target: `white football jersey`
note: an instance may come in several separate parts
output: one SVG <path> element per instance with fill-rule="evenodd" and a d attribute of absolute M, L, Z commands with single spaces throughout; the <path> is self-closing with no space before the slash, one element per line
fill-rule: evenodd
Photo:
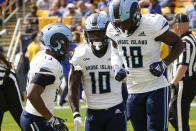
<path fill-rule="evenodd" d="M 82 72 L 82 82 L 84 91 L 86 96 L 87 104 L 88 108 L 93 109 L 106 109 L 112 107 L 121 103 L 122 101 L 122 97 L 121 90 L 122 82 L 119 82 L 115 80 L 112 70 L 111 61 L 111 47 L 109 44 L 106 54 L 100 58 L 94 55 L 91 49 L 88 44 L 83 44 L 75 49 L 74 55 L 70 61 L 74 67 L 75 70 L 81 70 Z"/>
<path fill-rule="evenodd" d="M 160 57 L 160 48 L 161 42 L 159 41 L 155 41 L 155 38 L 159 36 L 168 30 L 169 26 L 165 18 L 162 16 L 158 14 L 144 14 L 146 15 L 142 15 L 139 27 L 136 30 L 132 35 L 128 36 L 127 37 L 127 33 L 123 33 L 122 30 L 116 28 L 111 24 L 113 23 L 109 23 L 107 30 L 107 36 L 112 39 L 117 43 L 119 55 L 120 55 L 126 68 L 130 72 L 127 77 L 127 84 L 128 92 L 131 93 L 142 93 L 152 91 L 169 85 L 166 79 L 163 75 L 161 77 L 157 77 L 151 74 L 149 70 L 149 65 L 153 63 L 161 60 Z"/>
<path fill-rule="evenodd" d="M 32 60 L 30 65 L 30 69 L 28 74 L 27 91 L 27 95 L 28 93 L 28 88 L 32 80 L 36 73 L 42 74 L 51 75 L 55 76 L 55 80 L 53 84 L 46 86 L 41 96 L 46 106 L 51 113 L 53 113 L 55 99 L 56 95 L 56 91 L 61 83 L 60 77 L 62 76 L 62 66 L 60 62 L 52 56 L 45 53 L 45 50 L 42 50 L 36 54 Z M 29 113 L 34 115 L 41 116 L 42 116 L 33 106 L 29 100 L 27 98 L 27 102 L 25 110 Z"/>

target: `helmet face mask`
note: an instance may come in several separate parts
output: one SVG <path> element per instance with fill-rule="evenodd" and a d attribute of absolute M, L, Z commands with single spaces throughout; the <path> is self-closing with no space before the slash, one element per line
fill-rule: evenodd
<path fill-rule="evenodd" d="M 69 51 L 69 47 L 72 43 L 72 34 L 71 32 L 65 25 L 57 23 L 53 23 L 46 26 L 41 30 L 40 40 L 41 44 L 43 44 L 45 48 L 55 53 L 59 60 L 64 61 L 66 59 L 66 55 Z"/>
<path fill-rule="evenodd" d="M 105 36 L 106 31 L 104 30 L 101 30 L 97 31 L 87 31 L 86 34 L 90 42 L 92 41 L 93 42 L 104 42 Z"/>
<path fill-rule="evenodd" d="M 99 30 L 95 31 L 87 31 L 86 34 L 88 38 L 89 42 L 90 43 L 92 48 L 94 48 L 94 49 L 99 51 L 100 49 L 106 47 L 107 42 L 105 42 L 106 37 L 105 36 L 106 31 L 104 30 Z"/>
<path fill-rule="evenodd" d="M 99 13 L 95 13 L 90 16 L 89 16 L 85 22 L 84 32 L 85 34 L 85 38 L 88 44 L 90 44 L 91 48 L 96 51 L 100 51 L 102 49 L 107 48 L 107 39 L 108 39 L 105 34 L 106 34 L 106 29 L 108 22 L 108 17 L 104 14 Z"/>

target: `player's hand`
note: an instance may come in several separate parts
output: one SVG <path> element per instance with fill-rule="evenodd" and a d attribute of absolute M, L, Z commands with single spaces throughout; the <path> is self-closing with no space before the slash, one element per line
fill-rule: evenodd
<path fill-rule="evenodd" d="M 114 74 L 115 78 L 117 81 L 121 81 L 126 77 L 129 72 L 125 69 L 118 66 L 117 65 L 114 69 Z"/>
<path fill-rule="evenodd" d="M 164 72 L 167 67 L 167 65 L 163 60 L 161 61 L 152 63 L 150 66 L 150 72 L 155 76 L 160 77 Z"/>
<path fill-rule="evenodd" d="M 62 119 L 54 116 L 52 116 L 48 122 L 49 122 L 52 127 L 55 131 L 68 131 L 69 130 L 67 126 L 63 123 L 66 121 Z"/>
<path fill-rule="evenodd" d="M 83 123 L 81 117 L 79 113 L 80 112 L 74 112 L 73 117 L 74 115 L 74 131 L 79 131 L 79 125 L 81 125 L 82 127 Z"/>

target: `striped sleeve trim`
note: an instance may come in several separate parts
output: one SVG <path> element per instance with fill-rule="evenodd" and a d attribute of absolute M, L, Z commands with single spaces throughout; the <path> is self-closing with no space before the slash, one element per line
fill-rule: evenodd
<path fill-rule="evenodd" d="M 179 61 L 179 63 L 183 63 L 186 64 L 184 63 L 189 64 L 190 60 L 190 55 L 191 57 L 190 53 L 191 55 L 191 42 L 189 40 L 185 39 L 183 39 L 183 41 L 185 44 L 185 48 L 182 54 L 181 53 L 182 56 L 180 57 L 182 57 Z"/>

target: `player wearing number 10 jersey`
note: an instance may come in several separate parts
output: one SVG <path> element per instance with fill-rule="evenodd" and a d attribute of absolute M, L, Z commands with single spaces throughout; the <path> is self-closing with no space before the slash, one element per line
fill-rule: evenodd
<path fill-rule="evenodd" d="M 111 46 L 108 39 L 105 35 L 106 31 L 106 27 L 108 22 L 108 18 L 106 14 L 99 13 L 95 13 L 88 17 L 85 23 L 84 32 L 85 30 L 85 36 L 87 43 L 76 48 L 73 56 L 70 61 L 72 68 L 69 77 L 69 86 L 70 88 L 68 97 L 72 110 L 74 117 L 74 125 L 75 131 L 79 130 L 78 129 L 78 124 L 83 124 L 79 112 L 79 102 L 78 104 L 79 99 L 78 92 L 80 81 L 82 79 L 83 86 L 86 97 L 87 103 L 87 107 L 85 123 L 85 131 L 126 131 L 126 120 L 124 106 L 122 103 L 122 99 L 121 88 L 122 82 L 116 81 L 113 75 L 111 63 Z"/>
<path fill-rule="evenodd" d="M 110 3 L 109 10 L 110 18 L 111 22 L 109 24 L 107 28 L 107 36 L 113 40 L 112 57 L 112 65 L 115 71 L 115 78 L 120 81 L 120 80 L 124 79 L 126 75 L 124 75 L 125 70 L 119 68 L 120 64 L 121 58 L 126 68 L 130 72 L 127 75 L 127 86 L 129 95 L 127 102 L 127 112 L 132 124 L 135 131 L 167 131 L 168 97 L 168 88 L 169 84 L 166 79 L 162 74 L 169 64 L 182 52 L 183 48 L 183 44 L 178 36 L 170 31 L 168 23 L 164 17 L 158 14 L 151 14 L 141 15 L 139 6 L 137 0 L 114 0 Z M 160 59 L 160 49 L 161 41 L 167 44 L 172 46 L 171 53 L 163 60 Z"/>

